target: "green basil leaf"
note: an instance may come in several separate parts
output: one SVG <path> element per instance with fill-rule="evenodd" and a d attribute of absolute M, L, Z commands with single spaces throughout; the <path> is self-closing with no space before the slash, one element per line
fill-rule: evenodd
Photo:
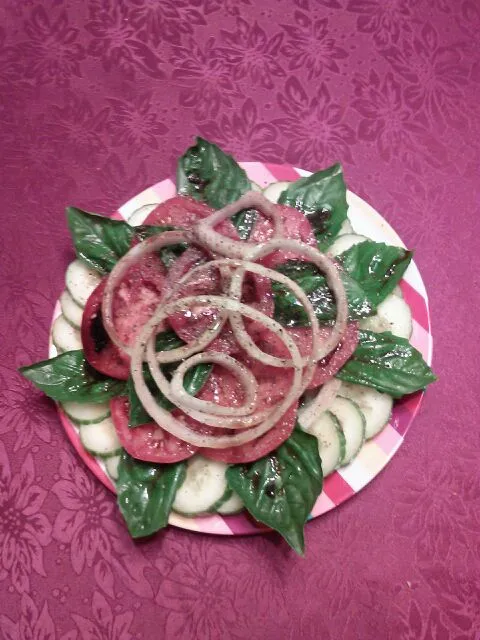
<path fill-rule="evenodd" d="M 178 337 L 176 333 L 171 329 L 163 331 L 157 334 L 156 339 L 156 351 L 167 351 L 175 349 L 181 347 L 186 343 L 182 339 Z"/>
<path fill-rule="evenodd" d="M 188 246 L 186 243 L 181 243 L 174 245 L 170 245 L 160 249 L 158 253 L 163 264 L 168 269 L 177 258 L 185 251 Z M 156 226 L 152 225 L 142 225 L 134 228 L 135 236 L 141 241 L 165 231 L 170 231 L 175 230 L 178 228 L 168 225 L 162 225 Z"/>
<path fill-rule="evenodd" d="M 257 213 L 255 209 L 244 209 L 232 217 L 232 221 L 236 228 L 239 236 L 241 240 L 248 240 L 254 225 L 257 217 Z"/>
<path fill-rule="evenodd" d="M 424 388 L 437 379 L 419 351 L 414 348 L 406 339 L 395 336 L 391 332 L 377 333 L 364 330 L 359 332 L 359 342 L 350 360 L 337 372 L 336 377 L 344 381 L 371 387 L 397 398 L 417 391 Z"/>
<path fill-rule="evenodd" d="M 304 525 L 322 489 L 323 479 L 317 441 L 315 437 L 296 429 L 287 441 L 272 453 L 253 463 L 241 465 L 235 465 L 228 468 L 226 474 L 228 486 L 240 495 L 247 509 L 253 517 L 280 533 L 297 553 L 304 554 Z"/>
<path fill-rule="evenodd" d="M 190 196 L 209 205 L 215 209 L 221 209 L 226 205 L 237 200 L 240 196 L 251 189 L 251 184 L 246 173 L 231 156 L 226 154 L 216 145 L 197 136 L 196 144 L 189 148 L 179 160 L 177 167 L 177 191 L 181 194 Z M 248 239 L 256 219 L 256 212 L 252 210 L 243 210 L 231 218 L 239 233 L 241 239 Z"/>
<path fill-rule="evenodd" d="M 135 390 L 132 377 L 130 376 L 127 382 L 127 394 L 129 401 L 129 427 L 133 428 L 153 421 L 151 417 L 144 408 Z M 160 406 L 169 412 L 175 407 L 163 394 L 157 386 L 149 370 L 148 365 L 143 364 L 143 376 L 146 384 L 150 392 Z"/>
<path fill-rule="evenodd" d="M 136 460 L 123 451 L 118 468 L 118 479 L 116 483 L 118 505 L 127 524 L 129 531 L 133 538 L 148 536 L 167 526 L 169 517 L 176 492 L 183 482 L 186 474 L 186 466 L 184 462 L 161 465 Z"/>
<path fill-rule="evenodd" d="M 333 297 L 324 277 L 315 265 L 306 262 L 291 260 L 275 269 L 294 281 L 304 290 L 313 306 L 317 317 L 319 321 L 326 322 L 335 318 L 336 308 Z M 274 294 L 275 312 L 275 319 L 287 326 L 305 326 L 310 323 L 301 303 L 288 288 L 277 282 L 272 282 L 272 289 Z M 341 278 L 346 290 L 349 312 L 349 318 L 353 320 L 369 316 L 375 312 L 375 308 L 359 283 L 349 275 L 343 272 Z"/>
<path fill-rule="evenodd" d="M 67 207 L 67 219 L 77 256 L 91 267 L 102 273 L 109 273 L 121 257 L 130 249 L 132 240 L 134 236 L 134 228 L 129 226 L 126 222 L 111 219 L 107 217 L 83 211 L 74 207 Z"/>
<path fill-rule="evenodd" d="M 65 352 L 54 358 L 20 368 L 20 373 L 48 396 L 59 402 L 74 401 L 80 403 L 98 403 L 107 401 L 111 398 L 125 393 L 125 382 L 104 376 L 93 369 L 86 361 L 82 350 Z"/>
<path fill-rule="evenodd" d="M 348 204 L 346 198 L 346 186 L 344 181 L 342 168 L 340 164 L 336 164 L 326 169 L 315 173 L 308 177 L 302 178 L 289 185 L 287 189 L 280 194 L 279 203 L 294 207 L 302 211 L 309 220 L 314 230 L 320 250 L 324 250 L 331 244 L 347 217 Z"/>
<path fill-rule="evenodd" d="M 177 170 L 177 191 L 182 194 L 191 196 L 198 200 L 205 202 L 215 209 L 222 209 L 226 204 L 236 201 L 240 196 L 251 188 L 250 182 L 245 171 L 239 166 L 232 156 L 226 154 L 216 145 L 197 136 L 196 144 L 189 148 L 179 160 Z"/>
<path fill-rule="evenodd" d="M 373 304 L 377 306 L 392 292 L 403 276 L 411 261 L 413 253 L 403 248 L 375 242 L 369 239 L 350 248 L 341 254 L 338 258 L 346 272 L 350 274 L 361 286 Z"/>

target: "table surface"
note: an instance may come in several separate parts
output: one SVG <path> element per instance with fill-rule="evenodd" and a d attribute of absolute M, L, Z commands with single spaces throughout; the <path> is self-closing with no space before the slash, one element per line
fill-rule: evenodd
<path fill-rule="evenodd" d="M 479 351 L 478 342 L 479 277 L 480 59 L 478 45 L 480 6 L 479 0 L 262 0 L 87 0 L 0 0 L 1 255 L 0 464 L 0 637 L 10 640 L 115 640 L 164 638 L 307 639 L 473 639 L 480 635 L 480 506 Z M 240 159 L 285 162 L 313 170 L 341 160 L 349 186 L 379 210 L 416 252 L 416 260 L 429 290 L 434 338 L 434 367 L 441 379 L 428 390 L 420 413 L 398 454 L 381 474 L 355 498 L 306 526 L 307 557 L 299 558 L 275 535 L 221 539 L 170 528 L 153 539 L 135 544 L 129 539 L 112 495 L 85 470 L 64 435 L 52 405 L 18 376 L 16 367 L 44 358 L 53 303 L 62 289 L 64 268 L 72 258 L 63 211 L 68 203 L 91 211 L 110 212 L 136 193 L 173 172 L 176 159 L 197 133 L 216 141 Z"/>

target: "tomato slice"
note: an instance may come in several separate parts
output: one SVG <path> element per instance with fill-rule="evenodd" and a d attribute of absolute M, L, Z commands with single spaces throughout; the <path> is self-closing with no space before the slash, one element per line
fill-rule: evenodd
<path fill-rule="evenodd" d="M 156 254 L 142 258 L 140 262 L 129 269 L 125 277 L 116 289 L 112 307 L 115 326 L 121 340 L 130 345 L 134 342 L 143 325 L 148 321 L 160 302 L 165 280 L 165 269 Z M 82 320 L 81 334 L 86 359 L 94 368 L 104 374 L 116 378 L 128 380 L 130 361 L 129 357 L 113 344 L 104 328 L 101 313 L 102 298 L 108 276 L 106 276 L 93 292 L 87 302 Z"/>
<path fill-rule="evenodd" d="M 132 428 L 128 427 L 129 411 L 129 403 L 127 397 L 115 397 L 110 402 L 110 406 L 112 418 L 119 439 L 124 449 L 133 457 L 140 460 L 156 463 L 173 463 L 189 458 L 196 452 L 197 448 L 177 438 L 166 431 L 154 422 Z"/>
<path fill-rule="evenodd" d="M 108 276 L 103 279 L 90 296 L 86 304 L 82 318 L 81 335 L 85 358 L 91 366 L 101 373 L 122 380 L 128 380 L 130 369 L 130 360 L 110 339 L 103 325 L 101 314 L 101 303 Z"/>
<path fill-rule="evenodd" d="M 296 420 L 298 403 L 296 401 L 282 417 L 267 433 L 251 442 L 241 446 L 222 449 L 202 448 L 198 451 L 207 458 L 227 463 L 245 463 L 254 461 L 270 453 L 281 445 L 291 434 L 294 428 Z"/>
<path fill-rule="evenodd" d="M 144 224 L 151 225 L 171 225 L 180 228 L 187 229 L 191 229 L 195 223 L 213 214 L 214 210 L 207 205 L 197 201 L 190 197 L 184 196 L 175 196 L 158 205 L 147 217 Z M 237 230 L 231 221 L 227 219 L 218 224 L 215 228 L 218 232 L 233 239 L 239 240 Z"/>
<path fill-rule="evenodd" d="M 241 463 L 256 460 L 274 450 L 288 438 L 294 428 L 296 417 L 297 403 L 295 402 L 269 432 L 250 443 L 241 446 L 222 449 L 202 448 L 198 451 L 207 458 L 230 463 Z M 247 356 L 238 356 L 253 372 L 259 385 L 258 390 L 257 409 L 270 408 L 281 402 L 290 387 L 292 376 L 291 372 L 282 372 L 277 368 L 269 367 L 255 361 L 251 362 Z M 197 397 L 206 400 L 215 401 L 218 405 L 229 406 L 239 406 L 243 401 L 243 392 L 241 386 L 232 374 L 220 367 L 215 366 L 206 383 Z M 232 430 L 207 427 L 186 417 L 186 421 L 191 428 L 212 435 L 232 435 Z"/>

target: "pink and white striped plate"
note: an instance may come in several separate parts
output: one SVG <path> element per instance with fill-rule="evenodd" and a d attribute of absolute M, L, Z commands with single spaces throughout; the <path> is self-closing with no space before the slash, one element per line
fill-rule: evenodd
<path fill-rule="evenodd" d="M 383 469 L 398 449 L 421 404 L 423 393 L 419 392 L 395 403 L 391 420 L 381 433 L 365 444 L 357 457 L 349 465 L 338 470 L 326 478 L 323 491 L 312 511 L 310 518 L 315 518 L 334 508 L 357 493 Z M 413 317 L 413 334 L 410 341 L 422 354 L 430 365 L 432 356 L 432 340 L 426 290 L 416 264 L 412 262 L 400 285 L 404 296 L 411 308 Z M 225 517 L 218 515 L 189 518 L 172 513 L 168 523 L 182 528 L 200 532 L 227 535 L 237 535 L 259 533 L 267 530 L 257 524 L 245 513 Z M 359 197 L 349 191 L 347 198 L 349 205 L 349 218 L 356 232 L 380 242 L 404 246 L 400 238 L 385 220 L 369 205 Z M 291 166 L 256 162 L 240 163 L 252 181 L 263 187 L 275 181 L 292 181 L 311 173 Z M 176 194 L 174 181 L 167 179 L 147 189 L 124 204 L 113 216 L 127 219 L 140 207 L 161 202 Z M 116 491 L 100 462 L 83 449 L 77 431 L 61 411 L 60 417 L 68 436 L 80 456 L 89 468 L 110 490 Z"/>

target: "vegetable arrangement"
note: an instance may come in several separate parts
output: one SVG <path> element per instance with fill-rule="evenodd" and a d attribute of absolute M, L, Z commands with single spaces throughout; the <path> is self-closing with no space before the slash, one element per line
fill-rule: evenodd
<path fill-rule="evenodd" d="M 412 315 L 397 286 L 411 261 L 412 252 L 357 236 L 348 226 L 346 189 L 340 164 L 291 183 L 275 183 L 260 194 L 234 159 L 201 138 L 178 160 L 177 196 L 154 207 L 140 227 L 69 207 L 67 217 L 77 256 L 66 272 L 66 289 L 60 299 L 62 313 L 52 326 L 52 339 L 59 356 L 21 369 L 21 373 L 57 403 L 78 428 L 83 446 L 103 461 L 116 486 L 119 505 L 132 537 L 147 536 L 166 526 L 172 509 L 187 516 L 216 512 L 225 515 L 247 509 L 254 518 L 280 533 L 299 554 L 304 550 L 303 527 L 322 489 L 323 478 L 355 457 L 365 441 L 387 425 L 394 400 L 424 388 L 436 378 L 417 350 L 409 342 Z"/>

